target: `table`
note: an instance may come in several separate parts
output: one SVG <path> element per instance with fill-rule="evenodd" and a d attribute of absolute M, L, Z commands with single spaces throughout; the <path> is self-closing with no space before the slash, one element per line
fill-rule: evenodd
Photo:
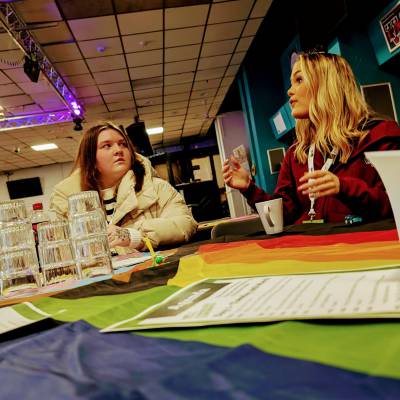
<path fill-rule="evenodd" d="M 400 247 L 392 220 L 356 227 L 335 224 L 289 226 L 282 235 L 269 239 L 259 231 L 245 238 L 237 235 L 181 246 L 163 267 L 116 275 L 111 279 L 42 298 L 30 299 L 35 307 L 52 314 L 63 309 L 56 317 L 0 336 L 1 382 L 0 398 L 158 399 L 353 399 L 400 398 L 400 323 L 395 320 L 335 320 L 291 321 L 274 323 L 189 329 L 167 329 L 149 332 L 100 334 L 99 329 L 135 314 L 160 301 L 199 277 L 274 273 L 328 269 L 336 264 L 369 266 L 400 262 Z"/>

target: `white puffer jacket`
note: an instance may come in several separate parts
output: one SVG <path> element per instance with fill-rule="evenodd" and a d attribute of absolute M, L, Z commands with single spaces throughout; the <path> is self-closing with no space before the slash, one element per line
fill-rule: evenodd
<path fill-rule="evenodd" d="M 133 171 L 129 170 L 122 179 L 118 187 L 116 206 L 111 223 L 123 227 L 130 227 L 139 230 L 141 234 L 148 237 L 155 248 L 161 245 L 173 245 L 188 241 L 196 231 L 197 224 L 183 198 L 168 182 L 153 175 L 151 165 L 149 160 L 140 155 L 135 155 L 145 165 L 145 173 L 143 186 L 140 192 L 136 193 L 134 189 L 136 181 Z M 56 185 L 50 197 L 50 209 L 55 212 L 61 217 L 67 218 L 68 208 L 68 196 L 81 192 L 80 179 L 80 169 L 74 171 L 71 175 Z"/>

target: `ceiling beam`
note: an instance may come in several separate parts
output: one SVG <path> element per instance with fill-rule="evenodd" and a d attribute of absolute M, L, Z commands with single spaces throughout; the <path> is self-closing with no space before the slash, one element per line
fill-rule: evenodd
<path fill-rule="evenodd" d="M 11 4 L 5 3 L 0 3 L 0 21 L 6 31 L 14 40 L 27 56 L 32 57 L 38 62 L 41 70 L 44 75 L 66 106 L 74 116 L 78 116 L 83 120 L 83 108 L 67 85 L 46 56 L 41 47 L 34 39 L 25 23 L 18 15 Z"/>

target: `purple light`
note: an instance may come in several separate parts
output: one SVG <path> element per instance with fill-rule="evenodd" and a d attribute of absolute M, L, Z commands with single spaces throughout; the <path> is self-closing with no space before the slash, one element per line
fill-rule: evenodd
<path fill-rule="evenodd" d="M 79 116 L 81 113 L 82 112 L 78 109 L 74 109 L 73 111 L 75 115 Z"/>

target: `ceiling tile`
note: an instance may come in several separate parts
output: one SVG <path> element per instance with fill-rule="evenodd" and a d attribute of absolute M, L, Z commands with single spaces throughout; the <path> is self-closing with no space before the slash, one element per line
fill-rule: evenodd
<path fill-rule="evenodd" d="M 86 1 L 78 0 L 58 0 L 58 4 L 59 3 L 64 15 L 68 19 L 95 17 L 104 15 L 108 15 L 113 13 L 112 0 L 84 0 Z"/>
<path fill-rule="evenodd" d="M 122 70 L 107 71 L 103 72 L 99 72 L 93 73 L 93 76 L 96 82 L 96 83 L 101 84 L 126 81 L 126 80 L 130 80 L 129 79 L 128 73 L 126 69 L 120 69 Z"/>
<path fill-rule="evenodd" d="M 242 63 L 244 58 L 246 54 L 246 52 L 236 52 L 233 56 L 230 62 L 233 65 L 237 64 L 241 64 Z"/>
<path fill-rule="evenodd" d="M 1 106 L 7 109 L 7 108 L 12 107 L 24 105 L 33 103 L 33 101 L 31 97 L 27 95 L 23 94 L 25 95 L 18 95 L 5 97 L 1 97 Z"/>
<path fill-rule="evenodd" d="M 264 20 L 261 18 L 256 18 L 258 19 L 254 19 L 248 20 L 244 30 L 242 36 L 254 36 L 257 32 L 261 23 Z"/>
<path fill-rule="evenodd" d="M 253 0 L 238 0 L 236 1 L 230 1 L 222 3 L 212 4 L 211 10 L 208 22 L 210 24 L 220 23 L 224 22 L 242 20 L 247 19 L 250 13 L 251 8 L 253 4 Z"/>
<path fill-rule="evenodd" d="M 33 82 L 30 81 L 26 82 L 22 82 L 18 84 L 21 89 L 23 89 L 25 93 L 31 93 L 29 94 L 36 93 L 47 92 L 53 90 L 50 84 L 47 80 L 41 80 L 43 81 Z"/>
<path fill-rule="evenodd" d="M 89 73 L 89 71 L 84 61 L 82 60 L 73 60 L 75 61 L 71 61 L 56 63 L 53 64 L 56 70 L 62 75 L 67 75 L 69 76 Z"/>
<path fill-rule="evenodd" d="M 219 87 L 220 83 L 221 83 L 221 79 L 208 79 L 210 80 L 195 81 L 194 85 L 193 86 L 193 90 L 200 90 L 204 89 L 215 88 Z"/>
<path fill-rule="evenodd" d="M 98 96 L 100 93 L 97 87 L 98 86 L 84 86 L 86 87 L 81 87 L 76 89 L 76 95 L 79 97 L 77 98 L 87 97 Z"/>
<path fill-rule="evenodd" d="M 87 18 L 81 19 L 69 20 L 68 23 L 71 29 L 73 34 L 77 40 L 86 40 L 118 36 L 118 30 L 115 18 L 114 16 L 103 16 L 101 17 Z"/>
<path fill-rule="evenodd" d="M 153 105 L 155 106 L 139 107 L 138 110 L 140 114 L 146 114 L 158 112 L 162 112 L 162 106 L 160 105 Z"/>
<path fill-rule="evenodd" d="M 157 49 L 163 49 L 163 35 L 161 31 L 157 32 L 140 34 L 125 36 L 122 37 L 123 45 L 126 53 L 152 50 Z"/>
<path fill-rule="evenodd" d="M 166 104 L 183 101 L 187 101 L 189 99 L 190 93 L 191 92 L 187 92 L 185 93 L 181 93 L 164 96 L 164 103 Z"/>
<path fill-rule="evenodd" d="M 86 41 L 82 41 L 78 43 L 79 47 L 81 50 L 84 57 L 89 58 L 103 56 L 108 56 L 116 54 L 122 54 L 123 52 L 120 37 L 114 38 L 106 38 Z"/>
<path fill-rule="evenodd" d="M 165 76 L 164 80 L 164 84 L 167 85 L 174 85 L 183 83 L 192 82 L 194 77 L 194 73 L 190 72 L 186 73 L 184 73 L 172 75 Z"/>
<path fill-rule="evenodd" d="M 213 4 L 211 7 L 211 11 L 208 20 L 208 24 L 214 24 L 224 22 L 232 21 L 236 21 L 248 18 L 251 8 L 253 4 L 253 0 L 239 0 L 235 1 L 229 1 L 222 3 Z"/>
<path fill-rule="evenodd" d="M 232 76 L 236 75 L 236 74 L 238 71 L 240 67 L 240 65 L 232 65 L 228 67 L 226 71 L 225 76 Z"/>
<path fill-rule="evenodd" d="M 243 28 L 245 24 L 245 21 L 237 21 L 235 22 L 223 23 L 215 25 L 208 25 L 206 31 L 204 42 L 220 41 L 221 38 L 228 39 L 238 38 L 240 35 Z"/>
<path fill-rule="evenodd" d="M 91 71 L 94 72 L 106 71 L 118 69 L 122 69 L 126 67 L 125 60 L 123 55 L 112 55 L 114 56 L 99 57 L 88 59 L 87 63 Z"/>
<path fill-rule="evenodd" d="M 81 55 L 77 46 L 75 43 L 67 43 L 65 44 L 48 45 L 44 46 L 44 50 L 46 54 L 52 62 L 57 62 L 81 59 Z"/>
<path fill-rule="evenodd" d="M 221 86 L 230 86 L 234 80 L 234 77 L 230 76 L 231 77 L 224 77 L 221 83 Z"/>
<path fill-rule="evenodd" d="M 12 82 L 5 74 L 0 71 L 0 84 L 5 84 L 12 83 Z"/>
<path fill-rule="evenodd" d="M 207 89 L 195 91 L 193 91 L 191 96 L 191 100 L 196 99 L 200 99 L 205 100 L 208 98 L 215 96 L 216 92 L 217 92 L 217 88 L 213 88 L 211 89 Z"/>
<path fill-rule="evenodd" d="M 158 97 L 148 98 L 136 99 L 137 106 L 139 107 L 143 107 L 155 105 L 161 105 L 162 103 L 162 97 L 160 96 Z"/>
<path fill-rule="evenodd" d="M 239 42 L 237 46 L 236 51 L 247 51 L 251 44 L 254 38 L 253 36 L 247 36 L 249 37 L 244 37 L 240 38 Z"/>
<path fill-rule="evenodd" d="M 154 88 L 143 90 L 135 90 L 134 95 L 135 93 L 135 98 L 136 100 L 145 98 L 162 96 L 162 89 L 161 87 L 159 88 Z"/>
<path fill-rule="evenodd" d="M 162 64 L 158 64 L 156 65 L 146 66 L 142 67 L 130 68 L 129 71 L 130 75 L 133 80 L 162 76 L 163 72 L 162 68 Z"/>
<path fill-rule="evenodd" d="M 127 109 L 132 110 L 132 115 L 135 108 L 135 106 L 133 101 L 123 101 L 125 102 L 121 102 L 111 103 L 107 104 L 109 110 L 111 111 L 122 110 Z"/>
<path fill-rule="evenodd" d="M 35 0 L 26 0 L 22 2 L 15 2 L 14 6 L 19 15 L 23 20 L 26 23 L 44 22 L 51 21 L 57 21 L 62 19 L 57 7 L 56 3 L 52 0 L 43 0 L 39 1 Z"/>
<path fill-rule="evenodd" d="M 254 7 L 250 16 L 250 18 L 253 18 L 264 17 L 269 9 L 271 5 L 273 0 L 257 0 L 257 1 Z"/>
<path fill-rule="evenodd" d="M 4 85 L 1 85 L 0 88 L 0 103 L 2 97 L 11 95 L 15 95 L 23 93 L 23 91 L 15 84 L 8 84 Z"/>
<path fill-rule="evenodd" d="M 141 113 L 141 119 L 148 120 L 153 120 L 162 118 L 162 112 L 147 112 L 145 113 Z"/>
<path fill-rule="evenodd" d="M 169 75 L 174 74 L 186 72 L 194 72 L 196 69 L 197 59 L 193 59 L 195 60 L 177 61 L 179 62 L 166 63 L 164 67 L 164 71 L 165 75 Z"/>
<path fill-rule="evenodd" d="M 164 118 L 164 121 L 167 128 L 172 130 L 177 128 L 178 127 L 182 127 L 184 122 L 184 115 L 179 115 L 173 114 L 172 116 Z"/>
<path fill-rule="evenodd" d="M 192 86 L 192 83 L 184 83 L 186 84 L 173 85 L 169 86 L 165 86 L 164 91 L 164 95 L 180 93 L 190 91 Z"/>
<path fill-rule="evenodd" d="M 4 51 L 0 52 L 0 68 L 3 70 L 7 69 L 11 69 L 23 65 L 24 57 L 25 55 L 21 49 L 14 49 L 16 50 L 12 50 Z"/>
<path fill-rule="evenodd" d="M 86 105 L 85 108 L 85 117 L 90 116 L 98 114 L 105 113 L 108 111 L 105 105 L 103 104 L 101 105 Z"/>
<path fill-rule="evenodd" d="M 126 54 L 127 59 L 128 67 L 133 67 L 149 65 L 156 64 L 161 64 L 163 60 L 163 53 L 162 48 L 158 50 L 144 51 Z"/>
<path fill-rule="evenodd" d="M 181 117 L 185 115 L 186 115 L 186 108 L 182 109 L 176 110 L 172 110 L 164 111 L 164 118 L 173 117 Z"/>
<path fill-rule="evenodd" d="M 100 91 L 103 95 L 106 94 L 116 93 L 123 92 L 131 90 L 131 86 L 129 81 L 123 81 L 121 82 L 117 82 L 108 84 L 104 84 L 98 85 Z"/>
<path fill-rule="evenodd" d="M 139 11 L 150 10 L 155 9 L 159 9 L 163 8 L 164 0 L 134 0 L 136 1 L 128 0 L 114 0 L 115 7 L 117 12 L 120 13 Z"/>
<path fill-rule="evenodd" d="M 162 9 L 157 10 L 120 14 L 117 16 L 120 29 L 122 35 L 134 34 L 139 33 L 159 31 L 163 29 L 163 13 Z"/>
<path fill-rule="evenodd" d="M 14 108 L 9 108 L 8 111 L 14 115 L 23 115 L 39 113 L 43 112 L 43 109 L 37 104 L 27 104 L 29 105 L 18 106 Z"/>
<path fill-rule="evenodd" d="M 203 26 L 200 27 L 184 28 L 181 29 L 169 30 L 165 32 L 165 46 L 170 47 L 188 45 L 192 44 L 201 43 L 203 35 L 204 30 Z"/>
<path fill-rule="evenodd" d="M 90 74 L 83 74 L 81 75 L 65 76 L 64 79 L 66 81 L 67 85 L 69 85 L 76 88 L 95 84 L 95 82 L 93 78 Z"/>
<path fill-rule="evenodd" d="M 18 49 L 18 46 L 8 33 L 0 33 L 0 51 L 5 51 L 9 50 Z"/>
<path fill-rule="evenodd" d="M 211 68 L 226 67 L 228 64 L 230 60 L 231 56 L 231 54 L 227 54 L 225 55 L 216 56 L 210 57 L 200 58 L 198 66 L 198 70 L 211 69 Z"/>
<path fill-rule="evenodd" d="M 136 90 L 151 89 L 149 88 L 162 87 L 163 85 L 163 78 L 161 77 L 153 77 L 155 78 L 150 78 L 142 79 L 132 80 L 133 89 Z"/>
<path fill-rule="evenodd" d="M 200 44 L 195 44 L 197 45 L 182 46 L 167 48 L 165 50 L 165 62 L 171 62 L 198 58 L 200 48 Z"/>
<path fill-rule="evenodd" d="M 164 105 L 164 110 L 178 110 L 184 108 L 186 108 L 188 104 L 188 101 L 179 101 L 181 102 L 168 103 Z"/>
<path fill-rule="evenodd" d="M 46 44 L 51 43 L 72 41 L 73 38 L 65 22 L 63 21 L 59 21 L 55 23 L 54 22 L 55 26 L 47 27 L 42 27 L 39 29 L 34 29 L 31 31 L 40 44 Z"/>
<path fill-rule="evenodd" d="M 165 11 L 165 29 L 173 29 L 194 26 L 200 25 L 204 25 L 206 21 L 207 16 L 209 7 L 208 5 L 197 5 L 193 6 L 173 8 L 167 8 Z"/>
<path fill-rule="evenodd" d="M 202 48 L 201 57 L 207 57 L 220 55 L 233 53 L 234 50 L 237 42 L 237 39 L 232 39 L 228 40 L 218 41 L 216 42 L 204 43 Z"/>
<path fill-rule="evenodd" d="M 116 93 L 112 94 L 108 94 L 103 96 L 105 102 L 107 103 L 122 102 L 134 99 L 131 91 L 128 92 Z"/>
<path fill-rule="evenodd" d="M 223 77 L 225 70 L 224 66 L 223 68 L 218 68 L 210 69 L 199 71 L 197 71 L 195 79 L 197 81 L 201 80 L 205 80 Z"/>

